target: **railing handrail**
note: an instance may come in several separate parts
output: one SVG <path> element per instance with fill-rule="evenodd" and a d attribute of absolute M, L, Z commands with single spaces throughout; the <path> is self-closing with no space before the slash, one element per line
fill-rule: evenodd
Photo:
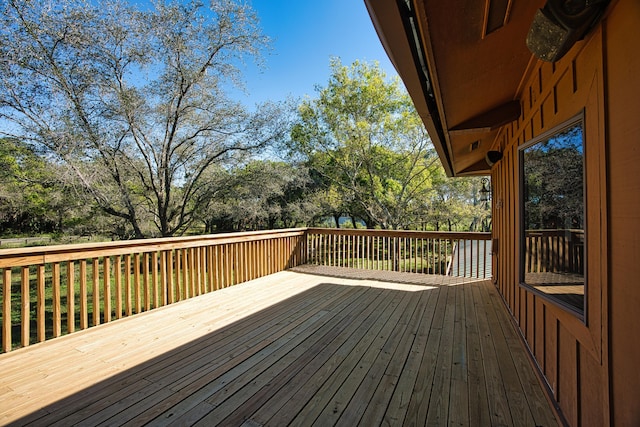
<path fill-rule="evenodd" d="M 460 239 L 479 240 L 491 240 L 491 232 L 461 232 L 439 231 L 398 230 L 378 229 L 360 229 L 338 228 L 319 228 L 311 227 L 306 229 L 308 233 L 335 235 L 349 235 L 403 237 L 416 238 L 422 236 L 426 238 Z"/>
<path fill-rule="evenodd" d="M 298 228 L 182 237 L 8 249 L 0 250 L 0 276 L 1 350 L 7 352 L 19 344 L 25 346 L 123 317 L 135 314 L 284 270 L 304 263 L 306 259 L 306 229 Z"/>
<path fill-rule="evenodd" d="M 129 253 L 157 251 L 172 249 L 178 249 L 246 242 L 269 239 L 305 235 L 307 228 L 291 228 L 289 229 L 224 233 L 204 235 L 163 238 L 142 239 L 121 241 L 71 244 L 66 244 L 46 246 L 0 249 L 0 268 L 9 267 L 18 267 L 22 266 L 74 260 L 105 256 L 122 255 Z"/>
<path fill-rule="evenodd" d="M 267 275 L 308 262 L 339 266 L 437 274 L 453 274 L 451 264 L 456 260 L 457 275 L 486 278 L 488 249 L 491 233 L 476 233 L 388 230 L 309 228 L 289 228 L 289 229 L 212 234 L 206 235 L 109 242 L 99 242 L 6 249 L 0 250 L 1 314 L 1 350 L 7 352 L 19 344 L 23 346 L 141 312 Z M 455 250 L 462 244 L 464 251 Z"/>
<path fill-rule="evenodd" d="M 485 278 L 491 277 L 492 234 L 484 232 L 454 232 L 387 230 L 309 228 L 307 232 L 307 262 L 319 265 L 390 271 L 453 275 L 462 277 Z"/>

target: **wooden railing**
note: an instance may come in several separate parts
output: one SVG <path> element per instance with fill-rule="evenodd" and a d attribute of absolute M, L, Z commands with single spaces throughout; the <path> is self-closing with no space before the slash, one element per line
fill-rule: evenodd
<path fill-rule="evenodd" d="M 462 233 L 312 228 L 224 234 L 200 236 L 0 250 L 0 306 L 1 340 L 3 352 L 142 312 L 270 274 L 305 263 L 365 269 L 486 278 L 491 276 L 491 246 L 490 233 Z"/>
<path fill-rule="evenodd" d="M 525 272 L 530 273 L 540 273 L 547 272 L 584 274 L 584 230 L 573 230 L 556 229 L 552 230 L 527 230 L 525 234 Z"/>
<path fill-rule="evenodd" d="M 491 233 L 422 232 L 416 231 L 365 230 L 343 229 L 328 229 L 315 228 L 308 229 L 307 262 L 319 265 L 338 266 L 362 269 L 397 271 L 479 278 L 491 278 Z"/>
<path fill-rule="evenodd" d="M 2 351 L 7 352 L 18 346 L 24 346 L 162 306 L 283 270 L 304 263 L 306 255 L 305 228 L 274 231 L 237 233 L 176 238 L 172 238 L 0 250 L 1 310 L 1 332 Z"/>

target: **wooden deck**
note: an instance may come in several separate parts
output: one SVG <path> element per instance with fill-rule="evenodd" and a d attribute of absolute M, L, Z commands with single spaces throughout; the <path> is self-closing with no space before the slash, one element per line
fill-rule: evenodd
<path fill-rule="evenodd" d="M 545 426 L 558 425 L 500 299 L 490 282 L 421 275 L 304 266 L 292 271 L 286 271 L 16 351 L 0 355 L 0 424 L 66 425 L 223 425 L 227 426 L 296 425 L 488 425 Z"/>

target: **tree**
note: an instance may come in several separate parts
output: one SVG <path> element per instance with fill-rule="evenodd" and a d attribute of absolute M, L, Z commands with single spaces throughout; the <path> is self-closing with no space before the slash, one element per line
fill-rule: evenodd
<path fill-rule="evenodd" d="M 479 201 L 480 190 L 482 186 L 481 179 L 477 177 L 462 177 L 454 179 L 449 179 L 444 176 L 444 169 L 441 175 L 437 180 L 435 196 L 424 209 L 428 213 L 424 216 L 424 225 L 436 230 L 444 229 L 448 231 L 490 231 L 490 211 L 488 203 Z"/>
<path fill-rule="evenodd" d="M 0 38 L 0 118 L 5 124 L 2 133 L 46 150 L 73 171 L 82 190 L 105 212 L 127 222 L 137 238 L 152 233 L 167 236 L 183 233 L 196 218 L 197 208 L 211 197 L 211 190 L 203 183 L 207 170 L 233 156 L 257 151 L 281 137 L 287 129 L 280 106 L 260 105 L 252 114 L 225 97 L 225 89 L 231 84 L 240 84 L 239 72 L 235 65 L 246 58 L 256 58 L 269 41 L 259 31 L 255 14 L 246 4 L 229 0 L 213 0 L 208 10 L 198 0 L 185 3 L 157 1 L 149 9 L 137 9 L 118 0 L 112 2 L 8 0 L 2 7 Z"/>
<path fill-rule="evenodd" d="M 66 201 L 65 188 L 56 186 L 58 169 L 53 165 L 49 164 L 27 145 L 19 141 L 6 138 L 0 138 L 0 227 L 4 232 L 23 233 L 58 232 L 62 229 L 65 214 L 73 208 L 73 202 Z"/>
<path fill-rule="evenodd" d="M 206 212 L 202 214 L 208 232 L 224 230 L 229 231 L 286 228 L 308 224 L 310 219 L 317 215 L 317 207 L 313 198 L 314 191 L 313 184 L 305 167 L 281 162 L 263 160 L 265 161 L 253 161 L 232 170 L 219 171 L 217 179 L 225 182 L 224 187 L 212 185 L 222 190 L 212 200 Z"/>
<path fill-rule="evenodd" d="M 584 229 L 584 159 L 582 126 L 575 125 L 561 132 L 526 149 L 524 153 L 523 165 L 524 185 L 524 212 L 525 228 L 530 229 Z"/>
<path fill-rule="evenodd" d="M 438 168 L 437 157 L 426 131 L 406 92 L 402 90 L 398 80 L 387 81 L 385 75 L 376 64 L 371 65 L 357 61 L 349 67 L 342 65 L 339 59 L 332 59 L 330 66 L 332 73 L 328 85 L 320 89 L 318 98 L 303 101 L 298 110 L 299 118 L 292 130 L 290 151 L 302 153 L 313 169 L 322 176 L 327 192 L 333 186 L 345 197 L 338 205 L 343 207 L 353 203 L 351 214 L 361 218 L 371 226 L 378 225 L 384 228 L 405 228 L 411 223 L 421 201 L 430 198 L 432 191 L 432 176 Z"/>

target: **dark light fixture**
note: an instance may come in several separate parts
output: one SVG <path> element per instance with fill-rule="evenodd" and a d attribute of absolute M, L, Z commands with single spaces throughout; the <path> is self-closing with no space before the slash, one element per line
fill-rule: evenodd
<path fill-rule="evenodd" d="M 485 156 L 485 160 L 487 163 L 489 167 L 491 167 L 502 159 L 503 155 L 502 152 L 492 150 L 487 152 Z"/>
<path fill-rule="evenodd" d="M 596 23 L 602 14 L 609 0 L 548 0 L 542 9 L 537 10 L 526 39 L 527 48 L 538 58 L 548 62 L 555 62 L 562 58 L 577 41 L 582 39 Z"/>
<path fill-rule="evenodd" d="M 487 187 L 487 184 L 489 184 L 489 179 L 487 178 L 482 178 L 481 183 L 482 183 L 482 187 L 479 191 L 480 195 L 479 200 L 482 202 L 488 202 L 491 198 L 491 192 L 490 188 Z"/>

